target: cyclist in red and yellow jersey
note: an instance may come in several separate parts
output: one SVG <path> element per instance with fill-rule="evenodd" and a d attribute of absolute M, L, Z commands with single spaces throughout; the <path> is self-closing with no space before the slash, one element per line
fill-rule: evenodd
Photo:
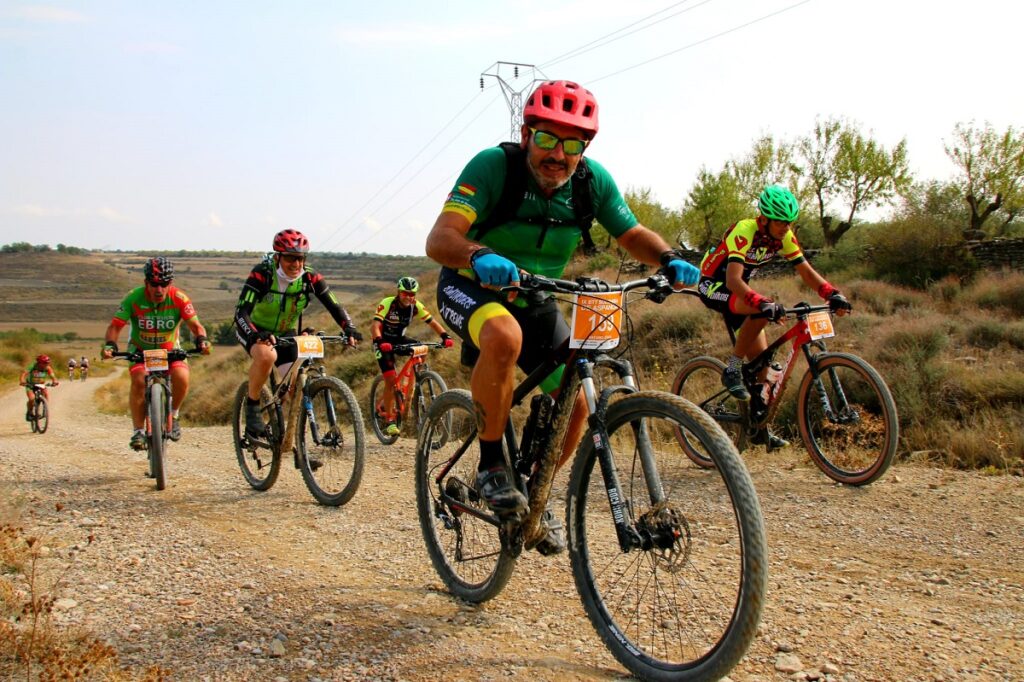
<path fill-rule="evenodd" d="M 45 384 L 48 380 L 56 387 L 59 383 L 52 367 L 50 357 L 44 353 L 36 357 L 35 362 L 26 369 L 19 377 L 19 384 L 26 387 L 27 404 L 26 421 L 31 421 L 35 399 L 32 387 L 36 384 Z M 41 393 L 48 399 L 48 391 L 44 388 Z"/>
<path fill-rule="evenodd" d="M 118 349 L 117 340 L 123 328 L 130 325 L 129 351 L 163 348 L 168 350 L 179 347 L 179 325 L 185 321 L 193 336 L 197 347 L 206 355 L 210 350 L 210 343 L 193 305 L 185 292 L 172 285 L 174 274 L 172 261 L 163 257 L 149 258 L 144 267 L 145 284 L 129 292 L 106 330 L 102 356 L 109 359 Z M 146 449 L 145 425 L 145 366 L 141 363 L 131 366 L 130 407 L 134 430 L 129 445 L 136 450 Z M 173 387 L 172 398 L 172 425 L 167 437 L 177 442 L 180 437 L 179 411 L 189 390 L 189 367 L 183 360 L 170 363 L 170 374 Z"/>
<path fill-rule="evenodd" d="M 745 401 L 750 400 L 750 394 L 743 382 L 741 367 L 744 360 L 754 358 L 767 348 L 767 340 L 763 330 L 769 321 L 778 322 L 784 316 L 785 307 L 751 288 L 748 283 L 753 272 L 778 255 L 791 263 L 806 285 L 815 290 L 841 316 L 852 310 L 851 304 L 837 289 L 818 274 L 805 257 L 790 226 L 799 215 L 798 201 L 788 188 L 775 185 L 764 188 L 758 200 L 759 216 L 739 221 L 730 227 L 719 244 L 708 251 L 702 261 L 698 290 L 704 305 L 722 314 L 736 341 L 722 378 L 723 384 L 736 399 Z M 764 430 L 754 442 L 763 441 L 771 448 L 784 446 L 786 441 Z M 751 318 L 756 313 L 765 313 L 767 317 Z"/>

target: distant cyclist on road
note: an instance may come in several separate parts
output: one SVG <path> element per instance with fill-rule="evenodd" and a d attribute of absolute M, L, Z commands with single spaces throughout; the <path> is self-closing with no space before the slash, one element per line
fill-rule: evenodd
<path fill-rule="evenodd" d="M 478 422 L 481 453 L 476 486 L 490 508 L 503 515 L 525 511 L 529 502 L 514 484 L 504 462 L 502 438 L 510 412 L 516 365 L 528 374 L 568 340 L 569 327 L 551 296 L 519 296 L 512 300 L 494 289 L 520 283 L 520 270 L 559 278 L 580 242 L 588 243 L 590 222 L 597 220 L 631 256 L 644 263 L 665 266 L 675 286 L 697 282 L 698 270 L 673 251 L 661 236 L 639 223 L 604 167 L 582 155 L 598 131 L 598 105 L 592 92 L 571 81 L 550 81 L 542 83 L 526 100 L 519 144 L 486 149 L 475 156 L 461 173 L 427 239 L 426 254 L 442 265 L 437 297 L 440 317 L 465 342 L 480 351 L 471 376 L 471 390 Z M 586 406 L 578 399 L 562 449 L 561 464 L 572 454 L 585 426 Z M 549 533 L 537 548 L 545 555 L 564 550 L 566 544 L 559 525 L 550 511 L 543 516 Z M 540 388 L 548 393 L 556 392 L 564 366 L 545 379 Z"/>
<path fill-rule="evenodd" d="M 274 366 L 289 364 L 297 360 L 297 349 L 293 344 L 275 348 L 276 336 L 294 336 L 300 328 L 302 315 L 312 296 L 316 296 L 349 339 L 353 347 L 363 337 L 322 276 L 305 262 L 310 250 L 307 237 L 295 229 L 285 229 L 276 234 L 273 241 L 273 252 L 252 270 L 244 285 L 235 312 L 235 329 L 237 339 L 251 357 L 248 393 L 245 410 L 246 434 L 256 439 L 264 435 L 264 424 L 259 407 L 260 394 Z"/>
<path fill-rule="evenodd" d="M 395 368 L 395 357 L 392 351 L 393 345 L 415 343 L 416 340 L 405 336 L 406 329 L 412 321 L 413 317 L 417 317 L 438 333 L 446 348 L 453 346 L 453 341 L 448 333 L 431 315 L 416 297 L 419 287 L 417 280 L 411 277 L 402 277 L 397 281 L 397 295 L 384 298 L 378 305 L 371 326 L 371 336 L 378 364 L 384 378 L 385 386 L 382 394 L 385 412 L 391 415 L 395 409 L 395 386 L 397 378 Z M 399 428 L 393 419 L 386 424 L 385 432 L 389 435 L 398 435 Z"/>
<path fill-rule="evenodd" d="M 19 377 L 19 384 L 26 387 L 27 404 L 26 421 L 32 421 L 35 398 L 33 390 L 34 385 L 50 382 L 55 386 L 60 385 L 52 367 L 50 357 L 45 354 L 39 354 L 35 360 Z M 44 397 L 48 398 L 48 390 L 44 387 L 42 391 Z"/>
<path fill-rule="evenodd" d="M 737 338 L 722 378 L 723 384 L 736 399 L 744 401 L 752 399 L 744 384 L 741 369 L 743 361 L 755 358 L 768 347 L 764 329 L 768 322 L 779 322 L 785 313 L 785 306 L 755 291 L 748 283 L 753 272 L 778 255 L 791 263 L 806 285 L 815 290 L 837 314 L 843 315 L 852 310 L 851 304 L 835 287 L 818 274 L 805 257 L 790 226 L 800 214 L 797 200 L 788 188 L 772 184 L 763 190 L 758 201 L 759 216 L 742 220 L 730 227 L 719 244 L 708 250 L 701 263 L 701 278 L 697 289 L 705 306 L 722 314 L 726 323 Z M 787 441 L 764 429 L 753 437 L 752 442 L 766 445 L 770 449 L 787 446 Z M 765 312 L 768 317 L 754 318 L 748 316 Z"/>
<path fill-rule="evenodd" d="M 82 356 L 79 362 L 79 367 L 80 379 L 85 380 L 88 373 L 89 367 L 89 362 L 87 356 Z"/>
<path fill-rule="evenodd" d="M 70 357 L 68 361 L 67 365 L 69 377 L 69 381 L 73 381 L 77 363 L 74 357 Z"/>
<path fill-rule="evenodd" d="M 205 354 L 209 354 L 210 346 L 206 333 L 188 296 L 172 284 L 174 276 L 173 264 L 166 257 L 154 257 L 147 260 L 144 266 L 144 285 L 133 290 L 125 297 L 107 329 L 102 353 L 104 358 L 111 358 L 118 349 L 117 341 L 124 326 L 130 326 L 128 351 L 179 348 L 179 326 L 183 321 L 192 333 L 197 347 Z M 143 363 L 131 365 L 130 405 L 133 427 L 130 445 L 134 450 L 145 450 L 147 446 L 145 431 L 145 367 Z M 179 411 L 189 391 L 189 369 L 186 361 L 172 361 L 170 365 L 170 375 L 173 387 L 172 422 L 168 437 L 175 442 L 181 438 Z"/>

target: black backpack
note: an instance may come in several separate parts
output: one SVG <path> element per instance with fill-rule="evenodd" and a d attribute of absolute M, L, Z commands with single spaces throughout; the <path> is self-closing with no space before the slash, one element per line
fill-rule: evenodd
<path fill-rule="evenodd" d="M 499 145 L 504 152 L 506 159 L 506 177 L 503 189 L 495 207 L 486 219 L 472 226 L 474 240 L 479 241 L 492 228 L 505 223 L 516 217 L 517 210 L 525 197 L 528 171 L 525 162 L 526 151 L 518 143 L 504 142 Z M 581 231 L 585 254 L 594 254 L 597 250 L 590 234 L 590 230 L 595 219 L 591 186 L 592 175 L 585 158 L 581 158 L 576 170 L 570 179 L 575 216 L 575 221 L 568 223 L 564 221 L 540 218 L 524 218 L 523 221 L 543 226 L 537 246 L 541 246 L 549 228 L 554 225 L 575 224 Z"/>

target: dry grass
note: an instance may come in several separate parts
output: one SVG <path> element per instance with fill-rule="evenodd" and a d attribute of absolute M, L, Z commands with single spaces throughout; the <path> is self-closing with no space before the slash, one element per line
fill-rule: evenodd
<path fill-rule="evenodd" d="M 42 680 L 105 680 L 113 682 L 136 680 L 154 681 L 168 679 L 168 671 L 156 666 L 139 672 L 121 667 L 116 649 L 91 634 L 72 630 L 62 625 L 54 615 L 55 605 L 64 587 L 68 573 L 81 551 L 86 551 L 93 540 L 93 535 L 86 536 L 84 545 L 63 548 L 53 539 L 31 533 L 20 525 L 22 506 L 11 490 L 0 491 L 0 578 L 0 676 L 6 679 Z M 58 503 L 56 509 L 58 513 L 63 509 Z"/>

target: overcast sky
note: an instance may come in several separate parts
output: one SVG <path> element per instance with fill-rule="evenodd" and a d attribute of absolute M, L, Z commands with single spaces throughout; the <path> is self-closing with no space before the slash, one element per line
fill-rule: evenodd
<path fill-rule="evenodd" d="M 558 0 L 410 2 L 139 0 L 35 3 L 0 0 L 0 243 L 20 241 L 113 249 L 268 249 L 275 231 L 293 226 L 309 234 L 314 250 L 423 254 L 423 241 L 458 173 L 473 154 L 510 136 L 509 111 L 495 78 L 478 79 L 498 61 L 535 64 L 545 77 L 575 79 L 596 93 L 602 130 L 587 153 L 609 169 L 621 188 L 648 186 L 667 207 L 680 207 L 701 165 L 716 170 L 766 132 L 784 140 L 810 132 L 816 117 L 847 116 L 889 147 L 905 136 L 917 178 L 948 178 L 953 170 L 942 149 L 957 121 L 990 121 L 999 128 L 1024 125 L 1020 47 L 1024 3 L 991 0 L 921 2 L 909 0 L 663 0 Z M 528 90 L 533 73 L 500 71 L 514 91 Z"/>

